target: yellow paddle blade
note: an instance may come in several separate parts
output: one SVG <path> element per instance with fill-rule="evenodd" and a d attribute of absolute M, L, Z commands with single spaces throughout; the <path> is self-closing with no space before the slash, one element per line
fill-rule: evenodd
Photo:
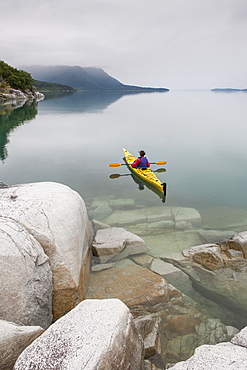
<path fill-rule="evenodd" d="M 108 165 L 111 167 L 117 167 L 122 165 L 119 163 L 112 163 Z"/>
<path fill-rule="evenodd" d="M 168 162 L 164 161 L 157 161 L 159 162 L 155 162 L 155 164 L 160 165 L 166 164 Z"/>

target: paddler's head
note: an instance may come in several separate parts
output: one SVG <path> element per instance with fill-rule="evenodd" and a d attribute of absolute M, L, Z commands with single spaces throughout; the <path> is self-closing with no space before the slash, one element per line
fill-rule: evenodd
<path fill-rule="evenodd" d="M 145 154 L 146 154 L 144 150 L 140 150 L 139 153 L 141 157 L 145 156 Z"/>

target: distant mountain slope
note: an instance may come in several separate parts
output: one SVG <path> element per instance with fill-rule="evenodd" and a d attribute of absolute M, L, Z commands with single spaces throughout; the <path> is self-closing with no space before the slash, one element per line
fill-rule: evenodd
<path fill-rule="evenodd" d="M 239 92 L 237 91 L 247 92 L 247 89 L 243 89 L 231 88 L 213 88 L 215 89 L 211 89 L 211 91 L 216 92 Z"/>
<path fill-rule="evenodd" d="M 30 73 L 35 80 L 55 83 L 65 85 L 71 86 L 76 89 L 89 91 L 96 90 L 114 90 L 144 92 L 160 91 L 161 92 L 170 90 L 163 88 L 153 88 L 133 86 L 125 85 L 109 75 L 101 68 L 89 67 L 83 68 L 79 66 L 39 66 L 22 66 L 21 68 L 26 71 Z"/>
<path fill-rule="evenodd" d="M 37 80 L 34 80 L 34 85 L 38 91 L 42 92 L 53 91 L 71 91 L 75 92 L 77 90 L 72 87 L 71 86 L 54 83 L 41 81 Z"/>

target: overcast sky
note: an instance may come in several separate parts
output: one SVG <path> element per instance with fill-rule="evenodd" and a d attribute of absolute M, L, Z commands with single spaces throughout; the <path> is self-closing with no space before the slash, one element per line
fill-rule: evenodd
<path fill-rule="evenodd" d="M 17 68 L 23 65 L 73 65 L 101 67 L 112 76 L 124 83 L 144 86 L 167 87 L 171 89 L 230 87 L 247 88 L 247 0 L 43 0 L 39 1 L 29 0 L 7 0 L 1 2 L 0 15 L 0 59 Z"/>

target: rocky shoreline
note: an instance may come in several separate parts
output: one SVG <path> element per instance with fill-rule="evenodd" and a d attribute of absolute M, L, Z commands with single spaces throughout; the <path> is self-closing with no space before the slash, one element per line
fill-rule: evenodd
<path fill-rule="evenodd" d="M 0 89 L 0 103 L 2 104 L 10 102 L 12 102 L 10 103 L 16 102 L 17 105 L 19 102 L 34 101 L 38 101 L 43 100 L 45 96 L 41 93 L 35 90 L 31 91 L 31 90 L 22 91 L 18 90 L 8 87 L 9 88 Z"/>
<path fill-rule="evenodd" d="M 90 200 L 86 206 L 79 194 L 64 185 L 47 182 L 12 186 L 0 185 L 0 233 L 2 242 L 0 249 L 1 294 L 0 307 L 0 369 L 55 369 L 116 369 L 149 370 L 169 368 L 182 369 L 219 369 L 218 357 L 224 364 L 224 369 L 231 369 L 231 361 L 237 361 L 238 369 L 246 369 L 247 355 L 247 331 L 244 320 L 247 307 L 247 296 L 244 291 L 247 262 L 247 231 L 228 231 L 204 229 L 200 213 L 193 209 L 178 207 L 136 207 L 131 199 Z M 201 364 L 200 357 L 205 358 L 205 364 Z"/>

